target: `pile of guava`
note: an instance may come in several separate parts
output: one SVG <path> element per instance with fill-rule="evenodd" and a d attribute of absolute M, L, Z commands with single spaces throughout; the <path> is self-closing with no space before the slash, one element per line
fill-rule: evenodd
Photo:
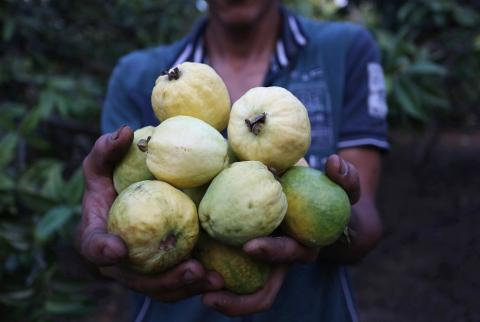
<path fill-rule="evenodd" d="M 151 94 L 152 109 L 161 123 L 155 127 L 149 126 L 135 130 L 131 149 L 116 166 L 113 175 L 114 186 L 118 194 L 109 212 L 108 231 L 124 239 L 129 251 L 127 264 L 131 269 L 148 274 L 163 272 L 190 257 L 197 258 L 207 269 L 217 271 L 224 279 L 226 289 L 241 294 L 252 293 L 263 287 L 269 276 L 270 264 L 252 258 L 242 251 L 242 245 L 254 238 L 268 236 L 275 231 L 281 231 L 309 247 L 321 247 L 335 242 L 346 228 L 350 214 L 350 204 L 346 193 L 320 171 L 309 167 L 303 158 L 310 146 L 310 123 L 305 106 L 289 91 L 280 87 L 257 87 L 248 91 L 232 105 L 228 91 L 221 77 L 208 65 L 186 62 L 171 69 L 157 78 Z M 228 134 L 228 141 L 220 132 L 226 129 Z"/>

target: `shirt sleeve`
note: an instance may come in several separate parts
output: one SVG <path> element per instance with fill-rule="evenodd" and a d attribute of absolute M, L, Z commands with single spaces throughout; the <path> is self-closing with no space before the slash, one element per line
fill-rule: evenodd
<path fill-rule="evenodd" d="M 101 118 L 101 127 L 102 133 L 106 133 L 114 131 L 123 125 L 128 125 L 134 130 L 142 126 L 141 114 L 138 105 L 133 102 L 129 96 L 129 90 L 126 85 L 125 80 L 128 76 L 127 63 L 125 58 L 119 61 L 114 70 L 110 78 L 106 95 L 103 106 Z"/>
<path fill-rule="evenodd" d="M 339 132 L 338 149 L 362 146 L 372 146 L 382 150 L 387 150 L 389 146 L 387 139 L 387 123 L 386 118 L 388 110 L 386 102 L 386 95 L 384 75 L 380 62 L 380 54 L 379 49 L 375 41 L 369 32 L 362 28 L 357 33 L 354 39 L 347 55 L 346 70 L 347 71 L 342 114 L 342 120 Z"/>

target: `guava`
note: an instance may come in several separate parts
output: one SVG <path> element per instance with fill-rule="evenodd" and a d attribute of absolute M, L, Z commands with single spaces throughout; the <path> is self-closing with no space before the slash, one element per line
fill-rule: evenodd
<path fill-rule="evenodd" d="M 200 186 L 207 183 L 224 168 L 228 165 L 227 144 L 226 140 L 218 131 L 208 124 L 196 118 L 188 116 L 176 116 L 166 120 L 156 127 L 148 144 L 147 161 L 147 166 L 151 173 L 158 179 L 169 183 L 178 188 L 191 188 Z"/>
<path fill-rule="evenodd" d="M 134 139 L 127 153 L 117 165 L 115 166 L 113 174 L 113 182 L 116 192 L 119 193 L 128 186 L 133 183 L 145 180 L 149 180 L 154 178 L 148 169 L 146 163 L 146 159 L 147 143 L 153 132 L 154 128 L 153 126 L 147 126 L 134 131 Z"/>
<path fill-rule="evenodd" d="M 220 131 L 226 128 L 228 121 L 231 105 L 229 93 L 222 79 L 210 66 L 201 63 L 185 62 L 171 69 L 165 74 L 158 77 L 152 92 L 151 101 L 154 113 L 161 122 L 171 117 L 179 115 L 185 115 L 195 117 L 201 119 Z"/>
<path fill-rule="evenodd" d="M 218 272 L 222 277 L 224 281 L 226 289 L 237 294 L 249 294 L 255 292 L 264 286 L 269 276 L 271 268 L 269 264 L 256 260 L 247 254 L 240 248 L 226 245 L 212 239 L 205 233 L 200 233 L 200 237 L 193 253 L 194 257 L 199 260 L 206 269 Z"/>
<path fill-rule="evenodd" d="M 287 201 L 280 184 L 266 166 L 257 161 L 245 161 L 233 163 L 217 175 L 210 184 L 199 205 L 199 219 L 204 230 L 213 238 L 230 245 L 238 246 L 254 238 L 269 235 L 279 226 L 284 217 L 287 210 Z"/>
<path fill-rule="evenodd" d="M 349 222 L 351 207 L 348 196 L 344 190 L 338 185 L 332 181 L 322 172 L 313 168 L 298 166 L 294 166 L 285 172 L 281 178 L 281 182 L 283 189 L 288 201 L 288 207 L 286 215 L 281 227 L 286 233 L 305 245 L 313 247 L 325 246 L 334 242 L 341 236 Z"/>
<path fill-rule="evenodd" d="M 234 152 L 240 160 L 257 160 L 280 173 L 295 164 L 306 152 L 310 145 L 310 123 L 305 106 L 289 91 L 280 87 L 257 87 L 249 90 L 233 104 L 228 125 L 228 138 Z"/>
<path fill-rule="evenodd" d="M 179 190 L 164 182 L 153 180 L 148 180 L 135 183 L 129 186 L 120 193 L 114 201 L 109 212 L 108 221 L 108 232 L 118 236 L 124 241 L 128 248 L 128 258 L 127 262 L 130 268 L 136 271 L 144 273 L 158 273 L 168 269 L 185 259 L 190 254 L 196 243 L 199 231 L 198 217 L 195 205 L 189 197 Z"/>

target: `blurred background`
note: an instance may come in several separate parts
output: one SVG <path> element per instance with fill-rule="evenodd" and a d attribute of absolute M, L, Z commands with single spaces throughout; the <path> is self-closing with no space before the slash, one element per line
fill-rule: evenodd
<path fill-rule="evenodd" d="M 205 12 L 205 1 L 130 0 L 84 1 L 38 0 L 5 0 L 0 3 L 0 269 L 0 316 L 3 321 L 125 321 L 126 293 L 121 287 L 98 278 L 83 267 L 72 249 L 73 228 L 79 219 L 83 184 L 80 164 L 99 134 L 99 117 L 108 78 L 118 58 L 132 50 L 172 42 L 188 32 L 193 21 Z M 318 19 L 350 20 L 365 25 L 375 36 L 381 48 L 388 92 L 391 150 L 385 157 L 378 201 L 385 227 L 384 240 L 365 260 L 351 270 L 361 321 L 480 321 L 480 277 L 480 248 L 478 228 L 480 224 L 480 41 L 480 1 L 426 0 L 389 1 L 293 0 L 284 3 L 299 13 Z"/>

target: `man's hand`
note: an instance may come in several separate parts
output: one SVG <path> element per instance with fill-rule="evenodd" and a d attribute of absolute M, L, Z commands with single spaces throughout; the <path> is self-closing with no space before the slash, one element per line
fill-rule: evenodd
<path fill-rule="evenodd" d="M 148 295 L 157 300 L 168 302 L 174 302 L 190 296 L 223 288 L 223 281 L 218 273 L 205 271 L 201 264 L 194 260 L 188 260 L 161 274 L 153 275 L 144 275 L 132 272 L 123 268 L 119 264 L 128 257 L 128 249 L 122 240 L 118 237 L 107 232 L 107 221 L 109 209 L 117 195 L 113 187 L 112 174 L 114 166 L 127 152 L 133 140 L 133 133 L 131 129 L 125 126 L 113 133 L 104 135 L 97 140 L 94 147 L 84 161 L 83 166 L 85 181 L 85 191 L 83 199 L 82 220 L 78 228 L 77 241 L 77 248 L 86 260 L 99 267 L 101 273 L 118 281 L 127 287 Z"/>
<path fill-rule="evenodd" d="M 270 277 L 265 286 L 254 294 L 246 295 L 238 295 L 225 291 L 207 293 L 203 297 L 204 304 L 212 307 L 226 315 L 233 316 L 250 314 L 260 312 L 269 309 L 273 303 L 282 284 L 290 264 L 301 262 L 306 263 L 315 261 L 319 254 L 320 249 L 308 247 L 301 244 L 291 237 L 285 236 L 278 237 L 264 237 L 254 239 L 244 244 L 243 249 L 246 253 L 260 260 L 269 262 L 274 265 Z M 352 204 L 358 201 L 360 197 L 360 186 L 358 173 L 356 168 L 350 163 L 335 155 L 333 155 L 328 158 L 325 168 L 326 175 L 333 181 L 340 185 L 347 193 Z"/>

